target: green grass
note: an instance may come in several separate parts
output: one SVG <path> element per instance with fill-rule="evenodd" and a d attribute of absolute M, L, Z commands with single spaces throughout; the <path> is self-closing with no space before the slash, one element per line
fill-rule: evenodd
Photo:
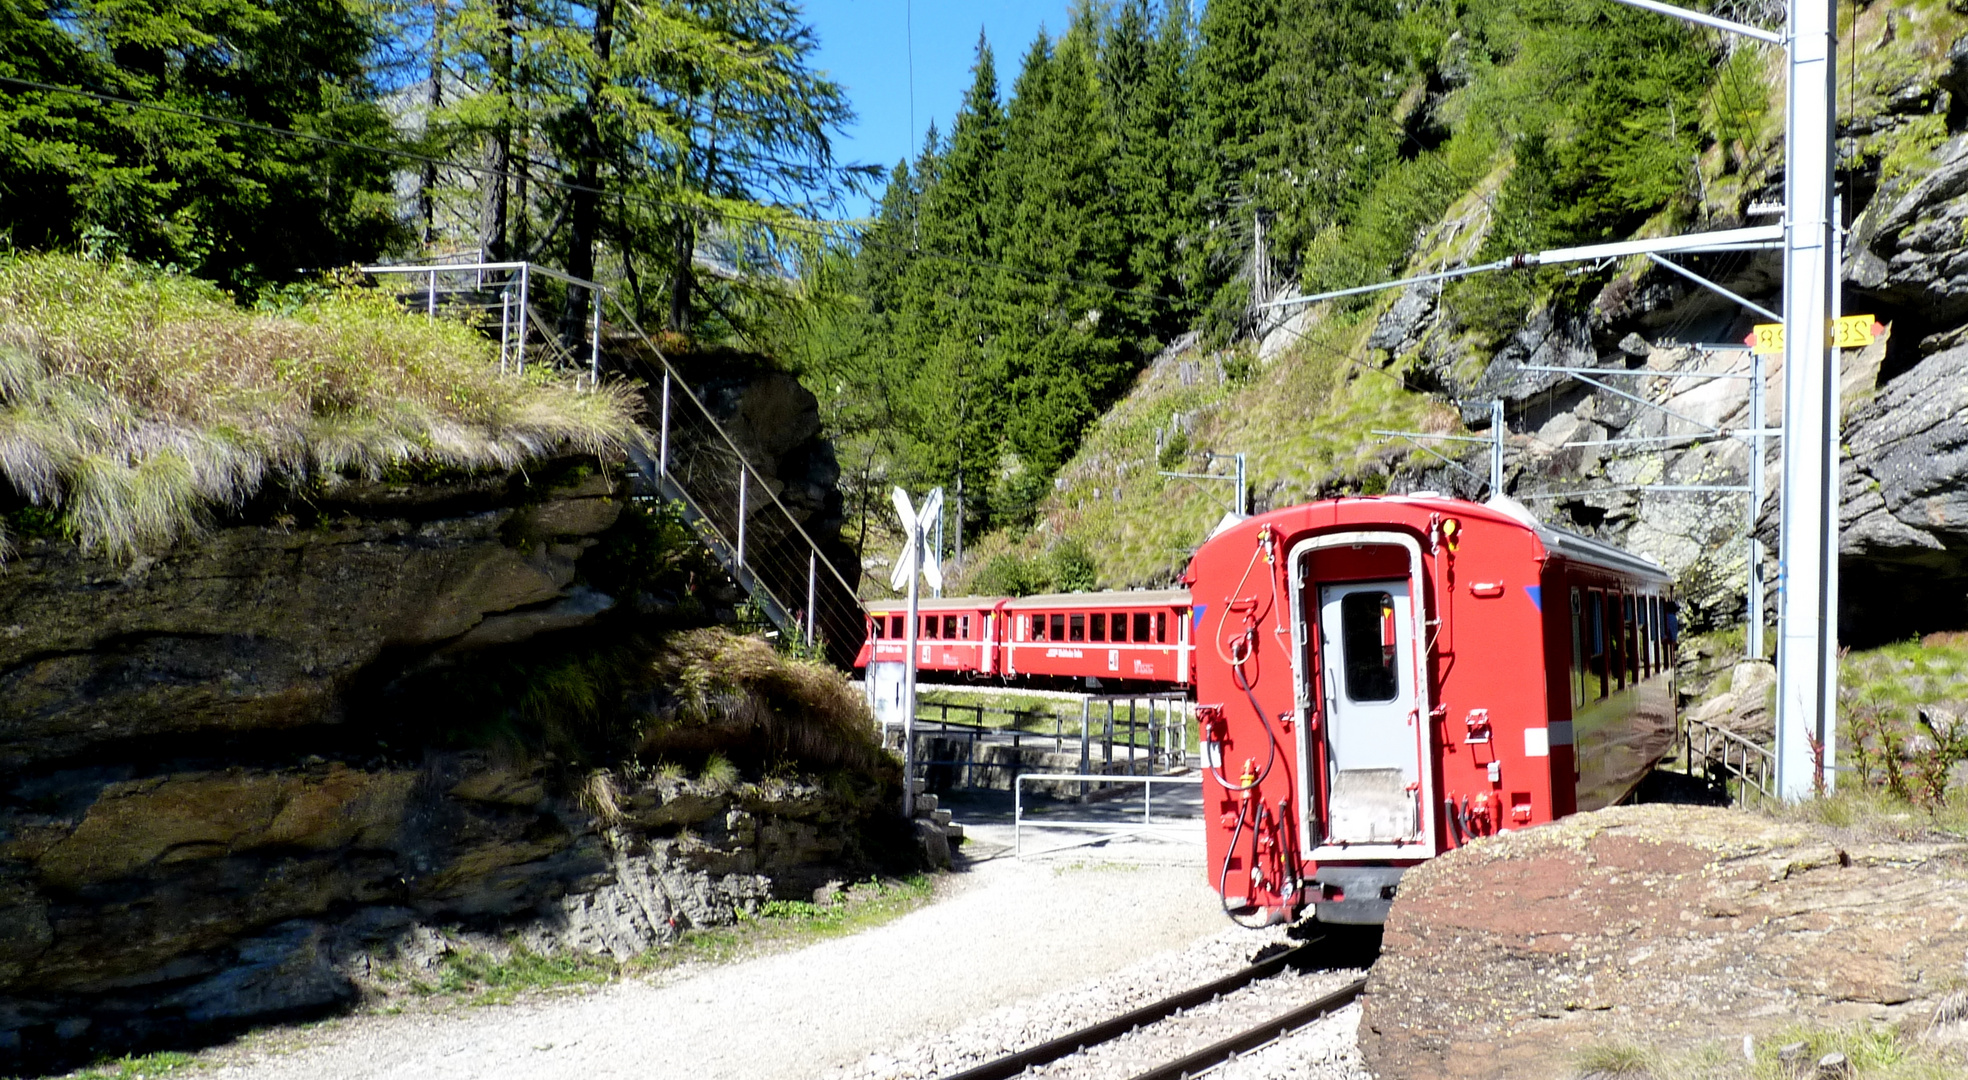
<path fill-rule="evenodd" d="M 643 436 L 633 419 L 632 392 L 614 385 L 586 391 L 540 364 L 522 376 L 499 372 L 495 344 L 462 323 L 407 314 L 389 294 L 345 283 L 321 289 L 312 301 L 283 313 L 243 308 L 210 283 L 124 261 L 98 261 L 62 255 L 0 257 L 0 471 L 26 506 L 54 511 L 56 526 L 87 550 L 124 560 L 169 545 L 276 481 L 303 488 L 345 477 L 453 470 L 503 470 L 558 453 L 612 454 Z M 13 519 L 23 507 L 0 503 L 0 512 Z"/>
<path fill-rule="evenodd" d="M 1815 1074 L 1815 1063 L 1828 1053 L 1842 1053 L 1853 1067 L 1856 1080 L 1958 1080 L 1968 1063 L 1954 1053 L 1923 1047 L 1914 1036 L 1889 1026 L 1863 1025 L 1844 1027 L 1793 1025 L 1753 1042 L 1754 1061 L 1744 1057 L 1740 1041 L 1711 1043 L 1685 1048 L 1644 1047 L 1620 1041 L 1588 1046 L 1573 1056 L 1573 1076 L 1657 1080 L 1788 1080 Z M 1784 1047 L 1805 1044 L 1795 1058 L 1806 1062 L 1802 1073 L 1788 1073 L 1779 1056 Z"/>
<path fill-rule="evenodd" d="M 70 1075 L 71 1080 L 148 1080 L 155 1077 L 162 1077 L 202 1067 L 196 1059 L 189 1055 L 177 1052 L 157 1052 L 141 1055 L 129 1055 L 102 1061 Z"/>

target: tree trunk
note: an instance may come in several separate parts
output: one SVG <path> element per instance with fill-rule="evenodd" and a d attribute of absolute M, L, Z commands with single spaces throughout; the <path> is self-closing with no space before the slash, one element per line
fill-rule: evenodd
<path fill-rule="evenodd" d="M 436 115 L 442 104 L 442 22 L 445 0 L 433 0 L 426 105 L 424 120 L 425 154 L 431 158 L 437 156 L 432 137 Z M 423 222 L 422 241 L 427 248 L 435 243 L 437 236 L 435 227 L 436 191 L 439 177 L 436 162 L 427 160 L 422 171 L 419 195 L 419 212 Z"/>
<path fill-rule="evenodd" d="M 511 154 L 512 71 L 515 28 L 514 0 L 500 0 L 497 6 L 500 39 L 492 56 L 493 92 L 500 102 L 500 117 L 488 139 L 480 225 L 480 250 L 483 261 L 506 261 L 511 257 L 508 242 L 508 176 Z"/>
<path fill-rule="evenodd" d="M 581 150 L 573 181 L 574 189 L 570 191 L 570 234 L 567 272 L 574 277 L 591 280 L 594 276 L 594 251 L 600 223 L 599 167 L 602 155 L 599 127 L 602 90 L 608 81 L 616 0 L 596 0 L 592 44 L 596 64 L 585 104 L 578 117 Z M 571 345 L 586 338 L 589 298 L 587 289 L 569 287 L 560 330 L 564 341 Z"/>
<path fill-rule="evenodd" d="M 693 276 L 692 261 L 696 233 L 694 220 L 686 213 L 678 213 L 673 231 L 672 274 L 668 323 L 668 329 L 679 334 L 687 334 L 690 329 Z"/>

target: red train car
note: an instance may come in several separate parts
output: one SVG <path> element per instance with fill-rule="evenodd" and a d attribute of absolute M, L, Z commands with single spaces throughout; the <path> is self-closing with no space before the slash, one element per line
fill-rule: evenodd
<path fill-rule="evenodd" d="M 1233 916 L 1277 922 L 1312 910 L 1321 921 L 1360 924 L 1383 922 L 1404 869 L 1481 836 L 1608 805 L 1626 797 L 1673 743 L 1672 580 L 1658 565 L 1606 545 L 1541 525 L 1513 502 L 1476 503 L 1425 495 L 1322 501 L 1252 517 L 1203 544 L 1187 571 L 1198 624 L 1195 681 L 1206 772 L 1205 795 L 1211 877 Z"/>
<path fill-rule="evenodd" d="M 1192 622 L 1189 590 L 1119 591 L 1032 596 L 1004 601 L 1006 676 L 1027 679 L 1096 679 L 1103 683 L 1146 683 L 1164 687 L 1188 686 L 1192 678 Z"/>
<path fill-rule="evenodd" d="M 918 672 L 939 672 L 971 677 L 994 676 L 1002 672 L 1002 599 L 980 597 L 924 598 L 918 600 L 917 663 Z M 868 616 L 868 634 L 854 665 L 864 669 L 872 660 L 899 661 L 906 659 L 906 600 L 868 602 L 865 606 Z"/>
<path fill-rule="evenodd" d="M 1189 685 L 1192 678 L 1193 626 L 1188 590 L 1097 592 L 1012 598 L 967 597 L 919 599 L 917 671 L 1030 683 L 1097 680 L 1100 685 L 1145 685 L 1165 689 Z M 872 661 L 905 659 L 906 600 L 868 602 L 868 636 L 855 662 L 862 669 Z"/>

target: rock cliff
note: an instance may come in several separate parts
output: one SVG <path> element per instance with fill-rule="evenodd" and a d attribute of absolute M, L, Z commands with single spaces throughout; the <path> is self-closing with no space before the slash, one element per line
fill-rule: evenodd
<path fill-rule="evenodd" d="M 899 778 L 848 713 L 858 707 L 833 672 L 787 677 L 763 644 L 686 658 L 723 669 L 685 673 L 670 643 L 679 627 L 727 616 L 738 595 L 680 525 L 629 504 L 620 468 L 591 458 L 536 462 L 511 473 L 323 485 L 305 492 L 269 491 L 200 538 L 128 563 L 85 557 L 63 536 L 22 536 L 0 572 L 0 1072 L 225 1030 L 239 1024 L 337 1007 L 357 997 L 377 965 L 437 965 L 452 931 L 519 935 L 534 947 L 632 955 L 689 927 L 719 924 L 771 897 L 806 897 L 825 881 L 914 868 L 922 854 L 910 824 L 892 813 Z M 755 441 L 769 448 L 795 435 L 788 492 L 820 520 L 837 500 L 814 437 L 767 418 Z M 694 678 L 716 699 L 690 712 L 665 680 Z M 802 692 L 836 725 L 805 735 Z M 739 781 L 768 763 L 795 779 Z M 761 399 L 739 386 L 727 395 L 738 412 Z M 703 767 L 723 748 L 740 771 Z"/>

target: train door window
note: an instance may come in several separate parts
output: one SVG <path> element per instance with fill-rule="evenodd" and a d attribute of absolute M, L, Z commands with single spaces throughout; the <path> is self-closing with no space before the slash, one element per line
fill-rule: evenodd
<path fill-rule="evenodd" d="M 1392 701 L 1398 692 L 1397 653 L 1393 615 L 1394 609 L 1393 597 L 1389 592 L 1366 590 L 1346 594 L 1341 598 L 1340 615 L 1345 687 L 1348 700 L 1359 703 Z"/>
<path fill-rule="evenodd" d="M 1128 618 L 1125 613 L 1113 613 L 1111 617 L 1111 623 L 1110 640 L 1117 642 L 1127 642 Z"/>
<path fill-rule="evenodd" d="M 1646 668 L 1646 673 L 1649 677 L 1658 673 L 1659 667 L 1654 597 L 1641 597 L 1638 612 L 1641 622 L 1642 651 Z"/>
<path fill-rule="evenodd" d="M 1085 616 L 1082 612 L 1069 615 L 1067 640 L 1074 642 L 1082 642 L 1086 640 Z"/>
<path fill-rule="evenodd" d="M 1570 590 L 1570 623 L 1572 656 L 1570 682 L 1571 686 L 1571 702 L 1574 708 L 1583 706 L 1587 699 L 1586 681 L 1588 677 L 1582 621 L 1583 597 L 1580 589 L 1575 587 Z"/>
<path fill-rule="evenodd" d="M 1137 612 L 1133 616 L 1132 639 L 1138 642 L 1146 642 L 1150 640 L 1150 625 L 1151 617 L 1149 612 Z"/>
<path fill-rule="evenodd" d="M 1156 612 L 1155 617 L 1155 642 L 1160 643 L 1167 643 L 1167 612 Z"/>
<path fill-rule="evenodd" d="M 1590 671 L 1597 679 L 1597 698 L 1605 698 L 1609 692 L 1609 679 L 1604 610 L 1604 594 L 1599 590 L 1588 590 L 1585 616 L 1587 660 Z"/>
<path fill-rule="evenodd" d="M 1106 641 L 1107 616 L 1103 613 L 1093 613 L 1090 617 L 1090 640 L 1096 642 L 1102 642 Z"/>
<path fill-rule="evenodd" d="M 1050 641 L 1066 641 L 1066 623 L 1064 614 L 1050 614 Z"/>
<path fill-rule="evenodd" d="M 959 618 L 959 637 L 968 641 L 971 637 L 971 617 L 968 615 L 964 615 Z"/>

